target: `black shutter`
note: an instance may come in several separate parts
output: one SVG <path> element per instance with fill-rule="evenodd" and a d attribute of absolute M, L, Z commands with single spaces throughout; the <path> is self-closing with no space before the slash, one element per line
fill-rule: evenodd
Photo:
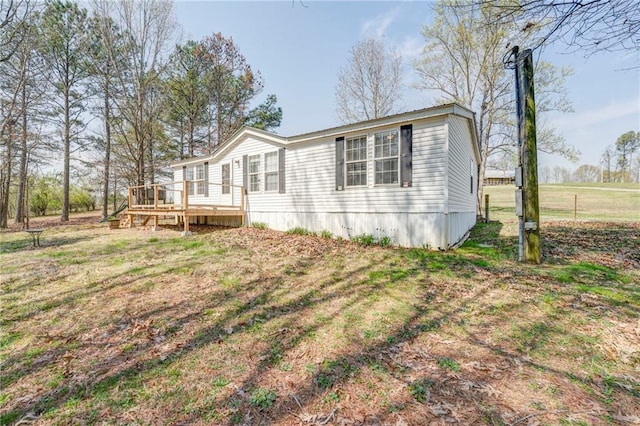
<path fill-rule="evenodd" d="M 285 193 L 285 148 L 280 148 L 278 153 L 279 165 L 279 193 Z"/>
<path fill-rule="evenodd" d="M 344 166 L 345 162 L 344 155 L 344 149 L 345 137 L 336 138 L 336 162 L 335 166 L 336 184 L 336 190 L 340 191 L 344 189 L 345 183 L 345 179 L 344 172 L 345 174 Z"/>
<path fill-rule="evenodd" d="M 205 197 L 209 197 L 209 163 L 205 161 L 204 166 L 204 193 Z"/>
<path fill-rule="evenodd" d="M 412 187 L 412 125 L 405 125 L 400 127 L 401 143 L 400 172 L 400 185 L 403 187 Z"/>
<path fill-rule="evenodd" d="M 244 155 L 243 158 L 243 181 L 244 193 L 246 194 L 248 191 L 248 155 Z"/>

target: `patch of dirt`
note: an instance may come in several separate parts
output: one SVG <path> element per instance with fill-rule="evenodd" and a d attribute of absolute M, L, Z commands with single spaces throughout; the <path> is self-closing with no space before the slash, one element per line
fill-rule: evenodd
<path fill-rule="evenodd" d="M 99 212 L 95 211 L 93 212 L 89 212 L 78 214 L 71 214 L 68 222 L 61 222 L 60 216 L 50 216 L 30 218 L 29 221 L 29 228 L 38 228 L 47 229 L 68 226 L 76 226 L 94 224 L 99 222 L 102 216 Z M 15 232 L 22 231 L 26 226 L 22 224 L 16 224 L 10 221 L 8 228 L 0 231 L 5 232 Z"/>

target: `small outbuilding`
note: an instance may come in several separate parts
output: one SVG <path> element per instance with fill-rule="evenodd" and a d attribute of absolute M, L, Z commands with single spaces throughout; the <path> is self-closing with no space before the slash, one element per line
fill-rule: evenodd
<path fill-rule="evenodd" d="M 287 137 L 247 127 L 241 129 L 209 156 L 188 159 L 172 164 L 175 183 L 184 182 L 184 193 L 173 200 L 177 209 L 182 204 L 199 207 L 199 212 L 184 217 L 187 222 L 223 225 L 236 225 L 261 223 L 272 229 L 285 231 L 296 227 L 315 232 L 329 231 L 334 236 L 348 239 L 359 235 L 368 234 L 378 238 L 388 237 L 394 245 L 448 249 L 463 239 L 476 222 L 478 168 L 480 155 L 473 112 L 457 104 L 448 104 L 338 127 Z M 240 210 L 240 214 L 206 214 L 207 205 L 219 212 Z"/>

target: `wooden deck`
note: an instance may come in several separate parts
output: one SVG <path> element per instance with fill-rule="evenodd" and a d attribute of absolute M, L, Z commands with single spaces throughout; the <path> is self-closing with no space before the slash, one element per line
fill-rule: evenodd
<path fill-rule="evenodd" d="M 177 225 L 182 221 L 184 232 L 189 232 L 190 219 L 196 217 L 214 217 L 218 216 L 239 218 L 240 224 L 244 225 L 246 212 L 244 206 L 245 193 L 243 186 L 231 185 L 225 185 L 200 181 L 180 181 L 175 182 L 129 187 L 128 192 L 127 226 L 132 227 L 136 216 L 144 217 L 143 226 L 153 219 L 153 226 L 158 227 L 160 216 L 173 216 Z M 189 188 L 192 184 L 194 189 L 198 184 L 207 186 L 207 192 L 211 192 L 212 196 L 206 196 L 202 194 L 194 195 L 195 189 L 189 195 Z M 223 188 L 228 189 L 228 197 L 232 204 L 215 204 L 223 198 L 219 195 L 225 191 L 215 191 L 210 189 L 219 189 Z M 211 201 L 211 204 L 189 203 L 192 198 L 197 198 L 200 202 L 204 198 L 207 202 Z"/>

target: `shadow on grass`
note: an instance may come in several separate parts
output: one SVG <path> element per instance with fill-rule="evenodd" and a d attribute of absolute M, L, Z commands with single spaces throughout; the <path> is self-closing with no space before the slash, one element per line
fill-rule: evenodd
<path fill-rule="evenodd" d="M 77 381 L 71 376 L 53 389 L 11 411 L 5 419 L 17 419 L 30 412 L 38 415 L 64 405 L 72 399 L 81 399 L 127 387 L 127 381 L 144 380 L 145 376 L 159 369 L 166 372 L 172 364 L 209 345 L 225 346 L 233 338 L 251 333 L 255 325 L 278 324 L 278 332 L 270 336 L 255 365 L 233 394 L 216 404 L 212 409 L 229 410 L 224 420 L 229 424 L 243 423 L 262 424 L 296 418 L 316 410 L 324 397 L 344 384 L 357 379 L 362 369 L 377 365 L 405 385 L 415 400 L 433 387 L 431 406 L 451 399 L 441 392 L 447 386 L 473 403 L 484 417 L 501 422 L 508 417 L 495 396 L 473 388 L 453 373 L 446 376 L 447 384 L 437 382 L 436 377 L 423 374 L 412 382 L 401 372 L 408 367 L 394 363 L 394 357 L 404 346 L 416 344 L 418 340 L 450 324 L 460 324 L 475 301 L 487 296 L 490 286 L 477 283 L 477 289 L 454 303 L 436 303 L 433 297 L 444 289 L 433 286 L 432 274 L 447 270 L 456 278 L 472 279 L 475 272 L 511 261 L 514 252 L 513 238 L 500 238 L 500 223 L 491 223 L 480 227 L 459 253 L 435 253 L 417 250 L 392 249 L 388 250 L 406 261 L 402 266 L 381 271 L 379 258 L 354 270 L 343 270 L 325 278 L 286 302 L 279 302 L 280 292 L 288 289 L 284 280 L 306 274 L 318 262 L 304 261 L 296 263 L 295 274 L 287 274 L 286 266 L 278 273 L 238 283 L 234 291 L 220 289 L 208 294 L 209 302 L 200 310 L 191 312 L 185 304 L 160 306 L 140 314 L 122 317 L 107 333 L 117 333 L 161 315 L 173 318 L 171 333 L 176 334 L 200 318 L 206 309 L 230 305 L 217 319 L 211 320 L 194 336 L 170 351 L 160 350 L 164 343 L 151 338 L 94 365 L 94 376 L 87 381 Z M 362 344 L 358 347 L 342 351 L 316 365 L 308 380 L 280 393 L 270 407 L 260 406 L 251 395 L 286 355 L 291 353 L 325 324 L 334 320 L 349 307 L 366 308 L 372 297 L 385 297 L 386 289 L 409 277 L 417 278 L 421 284 L 420 292 L 409 316 L 386 333 L 383 341 Z M 508 362 L 513 367 L 524 364 L 547 372 L 560 379 L 570 379 L 590 388 L 601 389 L 603 382 L 531 360 L 527 353 L 542 350 L 550 340 L 563 335 L 571 335 L 567 330 L 552 324 L 572 311 L 548 313 L 538 322 L 515 329 L 511 338 L 521 343 L 517 352 L 489 342 L 482 336 L 465 331 L 466 338 L 472 345 Z M 69 306 L 90 295 L 140 279 L 130 279 L 124 272 L 96 283 L 90 290 L 80 290 L 60 300 L 58 308 Z M 343 308 L 303 327 L 305 316 L 314 308 L 340 298 L 349 300 Z M 364 421 L 373 424 L 395 422 L 394 413 L 387 407 L 379 407 Z M 186 424 L 199 422 L 207 413 L 197 411 L 168 421 Z M 453 369 L 455 354 L 428 354 L 423 355 Z M 63 346 L 57 353 L 36 355 L 43 360 L 36 368 L 59 361 L 65 350 Z M 496 319 L 484 320 L 482 325 L 487 328 L 502 326 L 513 318 L 509 315 L 497 315 Z M 11 357 L 8 372 L 17 374 L 20 359 L 29 355 L 24 352 Z M 502 307 L 510 312 L 518 312 L 532 302 L 527 300 Z M 406 393 L 405 398 L 390 401 L 394 408 L 416 403 Z M 575 297 L 576 293 L 572 287 L 553 289 L 561 297 Z M 169 272 L 183 265 L 149 274 L 145 278 Z M 92 419 L 91 412 L 77 413 L 76 418 Z M 629 395 L 638 397 L 634 390 L 626 390 Z M 97 341 L 90 344 L 99 347 L 104 344 Z M 514 420 L 526 419 L 527 412 Z M 522 267 L 530 271 L 535 267 Z"/>
<path fill-rule="evenodd" d="M 12 253 L 23 250 L 32 254 L 43 249 L 54 247 L 60 247 L 66 245 L 72 245 L 76 243 L 91 239 L 88 237 L 49 237 L 44 233 L 40 237 L 40 247 L 34 247 L 32 238 L 29 236 L 0 244 L 0 255 L 7 253 Z"/>

